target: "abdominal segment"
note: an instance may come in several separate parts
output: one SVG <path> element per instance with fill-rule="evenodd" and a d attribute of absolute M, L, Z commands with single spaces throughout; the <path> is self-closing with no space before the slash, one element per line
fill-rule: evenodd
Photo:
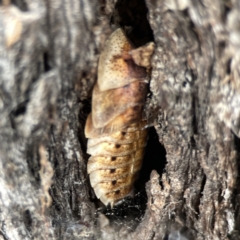
<path fill-rule="evenodd" d="M 129 195 L 133 188 L 134 183 L 141 168 L 144 151 L 147 139 L 147 129 L 141 129 L 137 129 L 133 132 L 127 132 L 119 131 L 108 136 L 102 137 L 103 141 L 101 141 L 101 137 L 97 139 L 89 139 L 88 146 L 88 153 L 92 155 L 89 160 L 87 166 L 91 184 L 94 189 L 96 196 L 106 205 L 110 204 L 112 206 L 120 200 Z M 132 137 L 130 140 L 128 136 Z"/>

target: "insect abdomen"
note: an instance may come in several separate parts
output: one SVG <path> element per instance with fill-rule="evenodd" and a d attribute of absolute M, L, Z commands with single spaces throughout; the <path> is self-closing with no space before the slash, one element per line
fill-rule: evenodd
<path fill-rule="evenodd" d="M 135 133 L 140 137 L 138 138 L 133 138 L 131 143 L 129 140 L 128 136 L 126 141 L 129 143 L 124 143 L 124 135 L 121 139 L 120 143 L 117 141 L 118 139 L 113 140 L 111 135 L 108 140 L 106 140 L 88 148 L 88 153 L 92 155 L 88 162 L 88 172 L 90 175 L 90 181 L 93 188 L 97 196 L 106 206 L 109 202 L 111 205 L 122 199 L 128 195 L 131 191 L 133 187 L 134 182 L 141 167 L 144 152 L 144 148 L 146 144 L 146 129 L 136 129 Z M 123 133 L 127 135 L 127 132 L 119 132 Z"/>
<path fill-rule="evenodd" d="M 90 177 L 90 182 L 94 190 L 97 197 L 106 205 L 110 204 L 113 205 L 131 193 L 134 182 L 141 167 L 145 147 L 147 138 L 146 122 L 142 120 L 142 112 L 147 92 L 148 76 L 145 68 L 137 65 L 129 53 L 133 48 L 120 28 L 112 34 L 107 42 L 103 52 L 100 57 L 98 72 L 98 79 L 94 87 L 92 101 L 92 111 L 88 116 L 85 128 L 85 134 L 88 139 L 87 151 L 91 156 L 88 162 L 88 173 Z"/>

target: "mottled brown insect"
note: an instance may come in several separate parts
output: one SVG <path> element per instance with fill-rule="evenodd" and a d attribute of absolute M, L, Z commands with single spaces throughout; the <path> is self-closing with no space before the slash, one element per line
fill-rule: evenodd
<path fill-rule="evenodd" d="M 85 128 L 85 134 L 88 139 L 88 148 L 87 152 L 91 155 L 87 166 L 91 184 L 97 197 L 106 205 L 110 204 L 112 206 L 128 195 L 132 192 L 134 182 L 141 167 L 145 147 L 147 139 L 146 121 L 142 120 L 142 113 L 147 91 L 147 85 L 149 80 L 148 73 L 145 67 L 149 67 L 149 60 L 153 50 L 153 43 L 149 44 L 145 47 L 133 50 L 133 46 L 129 42 L 121 29 L 117 29 L 110 37 L 106 44 L 103 52 L 100 57 L 98 69 L 98 79 L 93 89 L 92 102 L 92 111 L 88 116 Z M 149 59 L 142 62 L 141 58 Z"/>

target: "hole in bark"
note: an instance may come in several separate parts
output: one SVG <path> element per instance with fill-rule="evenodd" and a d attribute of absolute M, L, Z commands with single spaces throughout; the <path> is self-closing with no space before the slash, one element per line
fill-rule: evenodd
<path fill-rule="evenodd" d="M 44 71 L 47 72 L 51 70 L 51 68 L 49 58 L 49 54 L 46 52 L 44 52 L 43 55 Z"/>
<path fill-rule="evenodd" d="M 191 147 L 194 149 L 196 149 L 196 142 L 193 136 L 191 136 L 190 141 Z"/>
<path fill-rule="evenodd" d="M 32 220 L 30 211 L 28 210 L 27 210 L 23 212 L 23 220 L 26 228 L 30 231 L 31 231 Z"/>
<path fill-rule="evenodd" d="M 226 70 L 227 74 L 229 74 L 230 76 L 231 72 L 231 60 L 233 59 L 229 59 L 229 61 L 227 63 L 227 72 Z"/>
<path fill-rule="evenodd" d="M 25 101 L 19 104 L 12 112 L 12 114 L 16 117 L 25 113 L 28 100 L 26 101 Z"/>
<path fill-rule="evenodd" d="M 199 208 L 201 199 L 203 195 L 204 188 L 206 183 L 206 176 L 204 173 L 201 185 L 200 193 L 199 198 L 196 198 L 196 202 L 194 204 L 194 208 L 197 213 L 196 216 L 198 219 L 200 211 L 200 210 Z"/>
<path fill-rule="evenodd" d="M 196 100 L 197 102 L 196 98 L 193 97 L 192 104 L 193 113 L 192 122 L 193 130 L 194 134 L 198 134 L 198 125 L 197 120 L 196 107 L 196 103 L 197 105 Z M 194 147 L 196 147 L 196 143 L 194 138 L 192 137 L 191 141 L 192 147 L 194 144 Z"/>
<path fill-rule="evenodd" d="M 224 50 L 225 50 L 226 46 L 226 42 L 222 40 L 223 41 L 220 41 L 218 45 L 219 47 L 219 51 L 222 55 Z"/>
<path fill-rule="evenodd" d="M 26 111 L 27 104 L 29 101 L 30 100 L 26 100 L 20 103 L 13 109 L 9 115 L 10 122 L 13 129 L 16 129 L 18 124 L 22 121 L 21 116 L 22 115 L 24 115 Z M 17 118 L 20 117 L 19 119 Z"/>
<path fill-rule="evenodd" d="M 121 202 L 113 207 L 113 209 L 104 207 L 97 210 L 106 215 L 113 224 L 126 224 L 129 228 L 134 229 L 142 219 L 146 208 L 147 196 L 145 190 L 145 184 L 150 178 L 150 174 L 153 169 L 157 170 L 160 175 L 165 167 L 166 160 L 165 157 L 166 152 L 159 142 L 157 133 L 154 128 L 149 128 L 149 138 L 144 157 L 142 169 L 139 174 L 139 177 L 135 184 L 134 193 L 130 193 L 128 197 L 124 198 Z M 111 23 L 123 29 L 126 35 L 135 47 L 141 46 L 151 41 L 154 41 L 153 33 L 147 18 L 148 9 L 147 8 L 144 0 L 118 0 L 111 18 Z M 111 160 L 114 161 L 113 157 Z"/>
<path fill-rule="evenodd" d="M 240 174 L 240 138 L 238 137 L 234 134 L 234 147 L 236 150 L 237 154 L 236 158 L 236 162 L 238 170 L 238 177 L 236 182 L 236 186 L 240 186 L 240 176 L 239 178 Z M 235 188 L 234 191 L 234 195 L 237 197 L 233 197 L 232 200 L 234 202 L 234 206 L 238 201 L 239 203 L 239 193 L 238 188 Z M 239 206 L 237 211 L 240 211 L 240 210 Z M 237 212 L 235 213 L 239 215 L 239 213 Z M 238 225 L 239 223 L 240 221 L 238 221 Z"/>
<path fill-rule="evenodd" d="M 133 44 L 137 47 L 141 46 L 151 41 L 154 41 L 153 33 L 147 18 L 148 10 L 147 8 L 144 0 L 118 0 L 115 6 L 115 9 L 112 17 L 111 20 L 112 23 L 117 25 L 126 30 L 127 28 L 126 34 Z"/>
<path fill-rule="evenodd" d="M 183 87 L 186 87 L 187 83 L 185 80 L 182 84 Z"/>
<path fill-rule="evenodd" d="M 81 147 L 83 151 L 83 153 L 86 153 L 87 149 L 87 140 L 84 133 L 84 127 L 86 123 L 87 117 L 91 111 L 91 109 L 90 100 L 82 100 L 84 101 L 80 101 L 80 102 L 83 106 L 79 113 L 78 117 L 78 121 L 82 124 L 79 125 L 78 132 L 78 139 L 81 145 Z M 86 160 L 89 156 L 90 155 L 86 155 Z"/>

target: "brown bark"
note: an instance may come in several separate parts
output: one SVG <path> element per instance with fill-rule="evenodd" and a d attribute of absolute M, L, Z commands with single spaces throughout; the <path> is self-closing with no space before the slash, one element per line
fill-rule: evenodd
<path fill-rule="evenodd" d="M 164 239 L 178 239 L 177 234 L 190 239 L 239 239 L 240 224 L 239 151 L 240 147 L 239 102 L 240 6 L 239 1 L 177 0 L 168 1 L 160 0 L 132 1 L 122 0 L 93 1 L 81 0 L 64 1 L 58 0 L 13 0 L 10 4 L 5 0 L 0 7 L 0 75 L 0 110 L 1 114 L 0 131 L 0 239 Z M 114 28 L 121 26 L 137 48 L 154 39 L 156 47 L 152 60 L 152 75 L 150 85 L 150 94 L 146 102 L 145 112 L 158 134 L 151 128 L 145 162 L 139 180 L 136 184 L 136 197 L 113 209 L 106 209 L 97 201 L 90 186 L 86 170 L 86 141 L 83 130 L 87 115 L 90 111 L 91 93 L 93 85 L 96 80 L 98 58 L 106 40 Z M 147 197 L 143 194 L 145 185 Z M 161 145 L 156 143 L 156 135 Z"/>

